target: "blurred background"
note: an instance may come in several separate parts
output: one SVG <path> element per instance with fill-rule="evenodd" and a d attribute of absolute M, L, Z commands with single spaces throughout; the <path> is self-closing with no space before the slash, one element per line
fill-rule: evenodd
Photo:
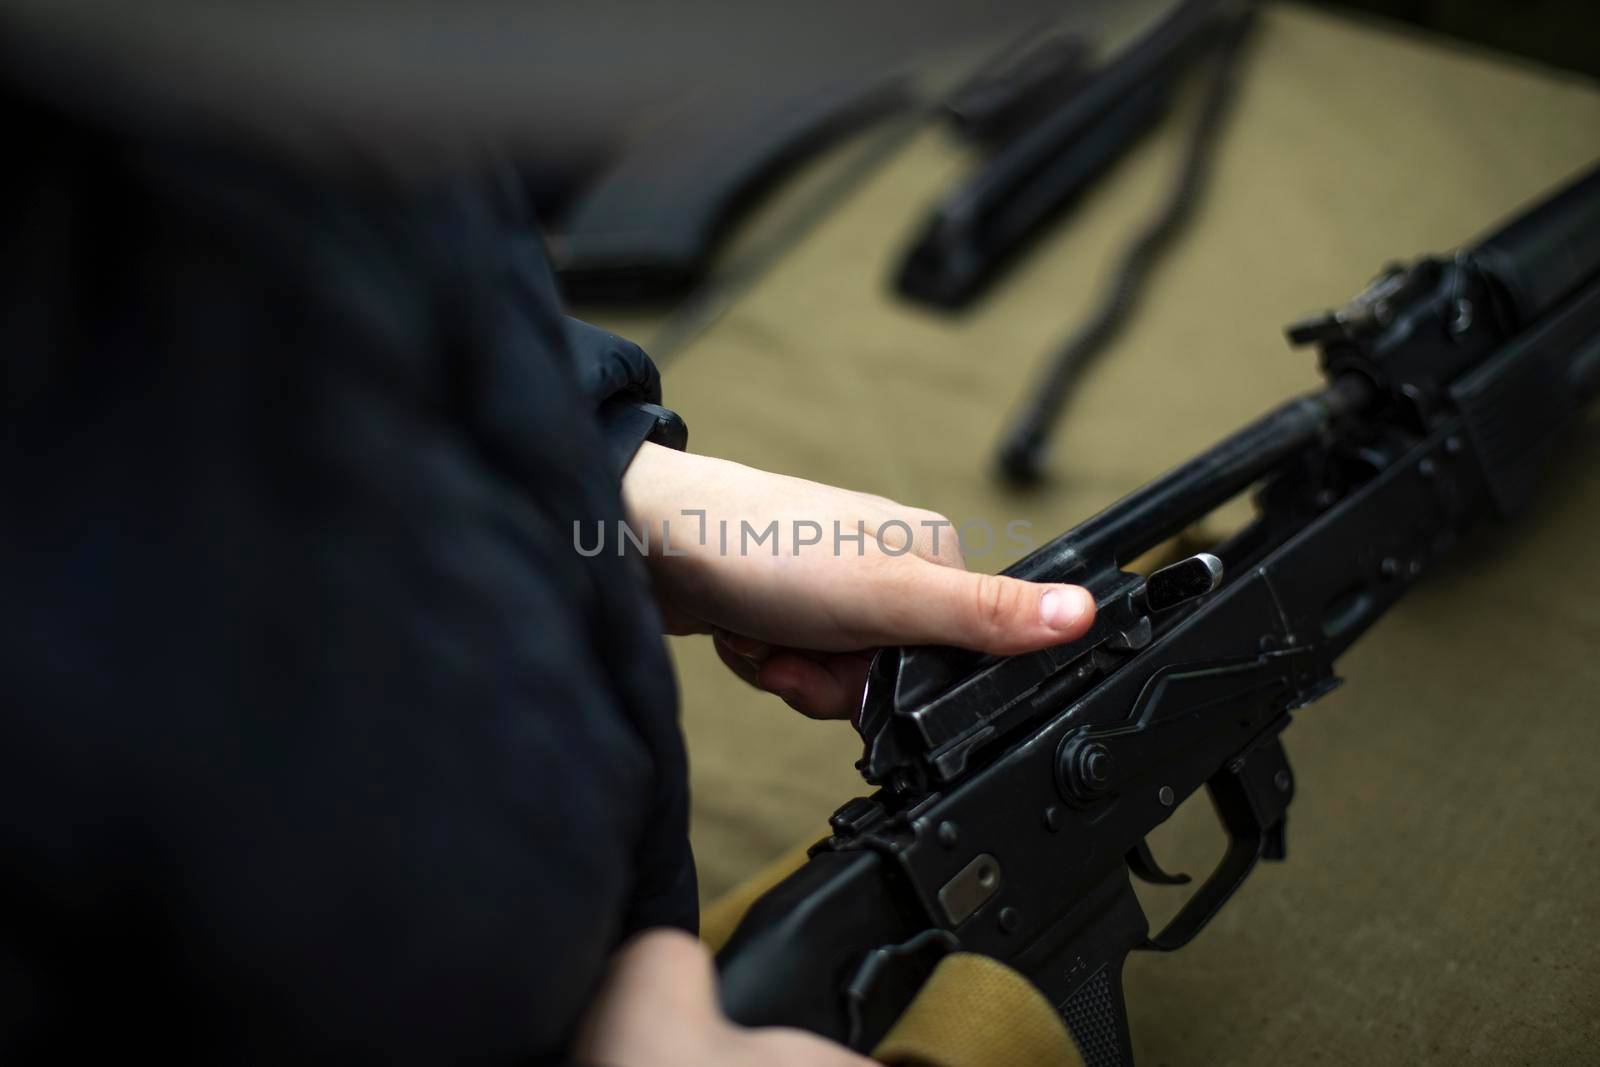
<path fill-rule="evenodd" d="M 786 168 L 724 230 L 692 280 L 618 300 L 595 275 L 574 278 L 575 313 L 639 340 L 663 365 L 667 402 L 688 419 L 693 449 L 934 508 L 961 522 L 1026 520 L 1042 538 L 1064 530 L 1318 377 L 1311 353 L 1289 350 L 1280 330 L 1295 317 L 1350 297 L 1387 262 L 1460 244 L 1600 156 L 1600 41 L 1593 4 L 1266 4 L 1230 62 L 1234 93 L 1215 123 L 1198 192 L 1141 273 L 1137 299 L 1065 389 L 1039 481 L 1021 488 L 997 474 L 998 453 L 1053 363 L 1099 312 L 1133 241 L 1160 221 L 1190 160 L 1214 76 L 1212 51 L 1178 60 L 1171 94 L 1080 184 L 1041 185 L 1062 203 L 1038 216 L 988 281 L 960 300 L 906 290 L 906 265 L 947 207 L 1083 84 L 1063 77 L 1024 132 L 975 137 L 948 108 L 981 60 L 909 104 L 835 131 Z M 1301 716 L 1285 738 L 1300 784 L 1290 824 L 1290 862 L 1264 870 L 1196 943 L 1171 956 L 1134 955 L 1126 972 L 1137 1062 L 1150 1064 L 1328 1062 L 1591 1063 L 1599 1056 L 1600 930 L 1600 797 L 1589 765 L 1600 744 L 1593 694 L 1600 683 L 1600 576 L 1587 558 L 1600 508 L 1600 439 L 1593 416 L 1525 526 L 1484 536 L 1392 613 L 1346 660 L 1344 688 Z M 823 836 L 826 815 L 865 787 L 853 768 L 860 744 L 848 725 L 809 723 L 730 676 L 704 640 L 673 639 L 694 780 L 693 836 L 708 901 L 798 842 Z M 1174 8 L 1168 3 L 1073 7 L 1047 30 L 1082 42 L 1089 72 L 1136 44 Z M 1200 873 L 1225 844 L 1204 800 L 1188 804 L 1152 842 L 1168 866 Z M 1154 922 L 1175 911 L 1185 891 L 1139 888 Z M 967 544 L 971 566 L 998 570 L 1018 549 Z M 993 246 L 950 223 L 949 260 Z"/>
<path fill-rule="evenodd" d="M 1038 545 L 1317 379 L 1314 355 L 1287 348 L 1282 325 L 1353 296 L 1384 263 L 1461 244 L 1600 157 L 1600 8 L 1587 0 L 1371 0 L 1254 4 L 1200 0 L 884 4 L 340 3 L 122 5 L 106 0 L 3 0 L 3 17 L 30 31 L 26 50 L 0 36 L 0 55 L 15 75 L 111 106 L 267 140 L 331 169 L 376 169 L 419 184 L 495 152 L 511 154 L 574 314 L 639 342 L 663 368 L 666 403 L 687 419 L 692 449 L 933 509 L 973 528 L 1023 522 Z M 1262 871 L 1193 945 L 1172 956 L 1134 955 L 1126 973 L 1135 1052 L 1141 1064 L 1345 1062 L 1576 1063 L 1600 1061 L 1600 787 L 1592 762 L 1600 747 L 1600 575 L 1591 558 L 1600 504 L 1600 436 L 1593 413 L 1524 522 L 1473 541 L 1378 626 L 1343 663 L 1347 686 L 1299 716 L 1285 740 L 1299 780 L 1286 863 Z M 823 828 L 829 813 L 866 788 L 853 767 L 860 741 L 848 724 L 808 722 L 731 676 L 704 639 L 673 639 L 694 790 L 692 833 L 707 902 Z M 1224 845 L 1208 809 L 1190 803 L 1152 841 L 1168 868 L 1204 868 Z M 970 566 L 998 571 L 1021 549 L 979 537 L 965 546 Z M 1140 888 L 1154 923 L 1177 909 L 1182 890 Z"/>

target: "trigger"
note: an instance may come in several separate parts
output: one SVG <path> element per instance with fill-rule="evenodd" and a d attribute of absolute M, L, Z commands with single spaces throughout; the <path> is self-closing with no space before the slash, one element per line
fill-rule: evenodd
<path fill-rule="evenodd" d="M 1145 840 L 1141 839 L 1136 845 L 1127 852 L 1125 858 L 1128 866 L 1132 873 L 1147 883 L 1159 885 L 1180 885 L 1187 884 L 1192 880 L 1188 874 L 1171 874 L 1164 870 L 1157 861 Z"/>

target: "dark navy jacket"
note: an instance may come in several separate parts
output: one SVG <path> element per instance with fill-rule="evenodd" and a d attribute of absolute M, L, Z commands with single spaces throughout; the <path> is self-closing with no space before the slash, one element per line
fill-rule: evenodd
<path fill-rule="evenodd" d="M 503 185 L 461 182 L 424 192 L 306 173 L 238 149 L 131 131 L 8 91 L 0 99 L 10 152 L 0 175 L 0 694 L 0 1062 L 69 1061 L 103 1043 L 162 1062 L 558 1062 L 611 948 L 635 927 L 696 922 L 685 766 L 669 664 L 638 560 L 575 552 L 572 527 L 620 519 L 617 470 L 594 415 L 607 395 L 660 396 L 654 370 L 637 347 L 562 319 L 538 241 Z"/>

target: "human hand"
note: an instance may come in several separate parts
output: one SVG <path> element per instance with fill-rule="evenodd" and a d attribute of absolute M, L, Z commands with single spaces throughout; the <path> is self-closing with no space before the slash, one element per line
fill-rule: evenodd
<path fill-rule="evenodd" d="M 607 976 L 579 1028 L 573 1052 L 577 1061 L 596 1067 L 876 1067 L 874 1063 L 838 1045 L 803 1031 L 777 1028 L 747 1029 L 728 1021 L 718 1006 L 713 965 L 708 950 L 696 939 L 680 931 L 662 928 L 643 932 L 624 944 L 612 957 Z"/>
<path fill-rule="evenodd" d="M 749 468 L 727 461 L 645 444 L 626 473 L 622 489 L 630 523 L 637 532 L 649 531 L 649 561 L 669 633 L 711 632 L 722 661 L 739 676 L 813 718 L 843 718 L 857 712 L 872 651 L 888 644 L 946 644 L 997 654 L 1016 654 L 1074 640 L 1086 631 L 1094 618 L 1093 600 L 1081 587 L 1035 583 L 965 570 L 955 529 L 939 515 L 878 497 Z M 775 523 L 773 538 L 760 538 Z M 663 522 L 671 535 L 663 546 Z"/>

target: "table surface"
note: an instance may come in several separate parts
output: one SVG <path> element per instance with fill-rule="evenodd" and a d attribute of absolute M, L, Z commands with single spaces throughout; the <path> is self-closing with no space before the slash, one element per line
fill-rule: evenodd
<path fill-rule="evenodd" d="M 1600 155 L 1600 89 L 1591 83 L 1438 40 L 1296 6 L 1272 6 L 1246 56 L 1242 92 L 1221 144 L 1210 192 L 1123 335 L 1084 379 L 1060 431 L 1050 486 L 1030 496 L 1007 495 L 988 474 L 995 439 L 1042 356 L 1096 299 L 1108 263 L 1170 183 L 1186 124 L 1181 113 L 1127 157 L 972 310 L 952 317 L 894 299 L 885 280 L 928 205 L 971 164 L 969 153 L 935 128 L 914 135 L 665 366 L 667 402 L 686 416 L 695 450 L 937 509 L 959 521 L 1026 519 L 1042 538 L 1068 527 L 1287 396 L 1318 383 L 1312 353 L 1287 349 L 1280 327 L 1302 313 L 1343 302 L 1387 261 L 1458 244 Z M 1284 739 L 1298 778 L 1286 863 L 1264 866 L 1193 945 L 1173 955 L 1136 954 L 1125 976 L 1139 1064 L 1346 1062 L 1559 1063 L 1600 1059 L 1600 579 L 1593 522 L 1600 514 L 1600 421 L 1589 417 L 1545 481 L 1536 507 L 1515 526 L 1482 529 L 1341 661 L 1346 686 L 1298 716 Z M 693 835 L 708 900 L 820 827 L 837 804 L 866 790 L 852 767 L 859 741 L 847 725 L 810 723 L 728 675 L 704 639 L 674 639 L 694 788 Z M 1190 802 L 1151 842 L 1167 866 L 1205 870 L 1224 845 L 1205 802 Z M 591 316 L 648 344 L 650 316 Z M 1175 909 L 1181 889 L 1142 893 L 1154 924 Z M 968 551 L 972 566 L 998 570 L 1016 553 Z"/>

